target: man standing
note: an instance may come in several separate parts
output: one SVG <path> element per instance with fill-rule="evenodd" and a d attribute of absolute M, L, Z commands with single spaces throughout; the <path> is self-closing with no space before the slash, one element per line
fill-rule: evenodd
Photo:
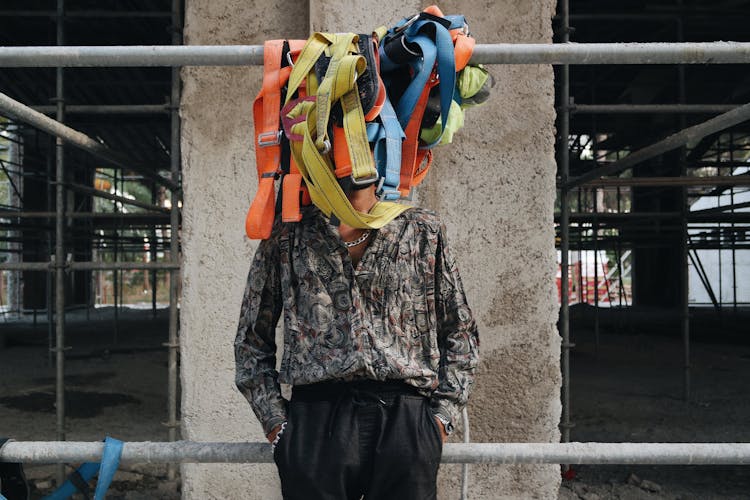
<path fill-rule="evenodd" d="M 308 206 L 299 223 L 282 223 L 277 219 L 271 238 L 261 241 L 249 273 L 235 345 L 237 386 L 249 401 L 273 447 L 285 500 L 400 499 L 435 499 L 437 473 L 444 440 L 452 432 L 472 387 L 478 356 L 478 334 L 454 260 L 448 248 L 443 224 L 433 212 L 412 207 L 375 232 L 342 225 L 334 226 L 315 206 Z M 375 186 L 350 191 L 348 198 L 356 210 L 367 212 L 376 203 Z M 283 312 L 284 338 L 280 372 L 276 371 L 275 327 Z M 279 383 L 293 385 L 291 401 L 282 398 Z"/>

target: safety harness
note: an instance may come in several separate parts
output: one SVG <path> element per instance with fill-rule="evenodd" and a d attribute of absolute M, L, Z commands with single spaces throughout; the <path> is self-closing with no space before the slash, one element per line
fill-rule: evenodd
<path fill-rule="evenodd" d="M 246 219 L 246 232 L 251 239 L 269 238 L 275 215 L 280 212 L 283 222 L 301 221 L 301 206 L 313 203 L 335 223 L 340 221 L 352 227 L 375 229 L 382 227 L 410 207 L 394 202 L 411 196 L 412 189 L 423 180 L 432 162 L 431 148 L 450 141 L 456 123 L 462 123 L 461 92 L 457 91 L 457 74 L 466 68 L 475 43 L 462 16 L 444 16 L 435 5 L 414 16 L 403 20 L 391 29 L 380 28 L 370 35 L 315 33 L 307 40 L 272 40 L 265 43 L 263 85 L 254 103 L 255 146 L 259 185 Z M 347 192 L 376 184 L 377 204 L 367 213 L 356 210 L 349 201 Z M 276 199 L 276 181 L 280 179 L 279 195 Z"/>

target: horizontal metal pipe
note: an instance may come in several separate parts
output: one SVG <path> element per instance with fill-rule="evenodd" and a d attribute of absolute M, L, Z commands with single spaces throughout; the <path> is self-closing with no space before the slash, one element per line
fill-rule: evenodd
<path fill-rule="evenodd" d="M 84 134 L 38 112 L 0 92 L 0 113 L 18 120 L 62 139 L 69 144 L 84 150 L 99 158 L 124 168 L 138 172 L 161 184 L 173 189 L 179 188 L 172 181 L 161 176 L 152 169 L 140 166 L 122 155 L 112 150 L 108 147 Z M 55 47 L 47 47 L 51 49 Z"/>
<path fill-rule="evenodd" d="M 154 218 L 159 219 L 163 219 L 165 223 L 169 221 L 169 215 L 162 212 L 131 212 L 127 213 L 121 212 L 67 212 L 63 215 L 67 218 L 82 219 L 95 219 L 99 218 L 110 219 L 149 219 Z M 0 219 L 7 218 L 50 218 L 56 216 L 56 212 L 34 211 L 22 211 L 0 210 Z"/>
<path fill-rule="evenodd" d="M 576 104 L 571 106 L 571 111 L 577 114 L 657 114 L 662 113 L 667 114 L 676 113 L 674 114 L 686 113 L 703 114 L 724 113 L 740 105 L 710 104 Z"/>
<path fill-rule="evenodd" d="M 169 111 L 169 104 L 145 104 L 141 105 L 66 105 L 66 114 L 163 114 Z M 37 106 L 29 106 L 34 110 L 46 114 L 54 114 L 56 109 L 55 105 L 39 105 Z"/>
<path fill-rule="evenodd" d="M 70 262 L 65 265 L 65 270 L 159 270 L 180 269 L 179 264 L 168 262 L 82 262 Z M 48 271 L 54 268 L 54 262 L 21 262 L 19 263 L 0 263 L 0 270 L 44 271 Z"/>
<path fill-rule="evenodd" d="M 603 166 L 598 167 L 579 176 L 567 183 L 566 188 L 571 189 L 603 176 L 614 175 L 650 159 L 683 146 L 696 144 L 704 137 L 726 129 L 750 119 L 750 103 L 735 108 L 696 125 L 685 128 L 659 141 L 629 154 L 622 159 Z"/>
<path fill-rule="evenodd" d="M 81 10 L 77 11 L 65 11 L 65 18 L 163 18 L 170 17 L 171 13 L 166 11 L 108 10 Z M 49 10 L 1 10 L 0 17 L 8 17 L 12 18 L 25 17 L 48 17 L 52 18 L 57 16 L 57 12 Z"/>
<path fill-rule="evenodd" d="M 475 47 L 471 61 L 475 63 L 494 64 L 651 64 L 739 64 L 750 63 L 750 42 L 699 42 L 695 43 L 599 43 L 583 44 L 575 43 L 553 44 L 479 44 Z M 0 67 L 65 67 L 118 66 L 212 66 L 261 65 L 263 60 L 263 47 L 259 45 L 185 45 L 181 46 L 78 46 L 56 47 L 0 47 Z"/>
<path fill-rule="evenodd" d="M 750 443 L 572 443 L 449 443 L 444 446 L 442 463 L 462 463 L 517 464 L 521 463 L 548 464 L 625 464 L 698 465 L 721 464 L 750 465 Z M 272 462 L 271 446 L 267 443 L 233 443 L 176 441 L 172 442 L 128 442 L 124 444 L 121 461 L 127 463 L 265 463 Z M 0 451 L 0 461 L 31 463 L 74 462 L 95 462 L 101 459 L 103 442 L 21 442 L 9 441 Z"/>
<path fill-rule="evenodd" d="M 649 222 L 668 219 L 676 219 L 682 216 L 680 212 L 628 212 L 612 213 L 600 212 L 596 213 L 586 212 L 570 213 L 570 220 L 576 222 L 583 222 L 597 220 L 603 223 L 625 221 L 634 219 L 640 222 Z M 713 214 L 697 213 L 689 212 L 687 218 L 688 222 L 693 223 L 702 223 L 709 224 L 733 222 L 738 223 L 750 223 L 750 212 L 719 213 Z M 557 222 L 560 216 L 556 215 L 555 219 Z"/>
<path fill-rule="evenodd" d="M 158 206 L 121 196 L 112 194 L 108 192 L 91 187 L 73 183 L 69 183 L 64 186 L 79 193 L 88 194 L 92 196 L 106 199 L 128 205 L 135 206 L 157 212 L 168 213 L 171 211 L 167 208 Z"/>
<path fill-rule="evenodd" d="M 592 180 L 585 183 L 582 187 L 633 186 L 633 187 L 690 186 L 750 186 L 750 175 L 739 175 L 735 176 L 712 176 L 700 177 L 696 176 L 686 177 L 637 177 L 615 178 L 605 178 Z"/>
<path fill-rule="evenodd" d="M 116 262 L 112 263 L 104 262 L 73 262 L 69 264 L 69 268 L 73 270 L 167 270 L 180 268 L 179 263 L 165 262 L 140 262 Z"/>

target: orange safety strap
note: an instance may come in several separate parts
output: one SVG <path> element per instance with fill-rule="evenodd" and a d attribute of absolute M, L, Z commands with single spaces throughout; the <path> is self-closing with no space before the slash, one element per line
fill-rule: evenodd
<path fill-rule="evenodd" d="M 275 180 L 279 170 L 281 157 L 279 114 L 281 103 L 281 88 L 286 84 L 292 69 L 291 65 L 281 69 L 284 40 L 271 40 L 264 43 L 264 71 L 262 87 L 253 104 L 254 129 L 256 134 L 255 147 L 257 172 L 259 181 L 257 193 L 248 211 L 245 223 L 246 234 L 252 239 L 265 239 L 270 236 L 275 214 Z M 284 210 L 282 216 L 286 221 L 297 221 L 301 219 L 299 207 L 301 186 L 301 176 L 294 165 L 288 180 L 284 180 L 284 193 L 287 197 L 282 204 Z M 304 45 L 305 40 L 289 40 L 290 60 L 298 55 Z M 309 199 L 309 195 L 302 194 L 303 202 Z"/>
<path fill-rule="evenodd" d="M 471 59 L 476 42 L 474 38 L 467 35 L 461 31 L 455 35 L 453 40 L 454 42 L 455 68 L 457 73 L 464 69 Z"/>
<path fill-rule="evenodd" d="M 351 175 L 352 169 L 351 160 L 347 145 L 345 132 L 344 128 L 334 125 L 333 128 L 333 142 L 334 164 L 335 168 L 334 173 L 336 177 L 340 179 Z"/>
<path fill-rule="evenodd" d="M 302 217 L 300 205 L 310 205 L 308 189 L 302 185 L 302 177 L 297 167 L 293 158 L 290 158 L 290 173 L 284 176 L 282 184 L 282 222 L 299 222 Z"/>
<path fill-rule="evenodd" d="M 274 183 L 280 160 L 279 114 L 280 104 L 280 71 L 284 40 L 271 40 L 264 43 L 264 71 L 262 87 L 253 104 L 254 130 L 256 135 L 255 142 L 256 164 L 258 175 L 258 190 L 246 216 L 245 227 L 248 237 L 252 239 L 265 239 L 270 236 L 275 213 L 275 202 Z"/>
<path fill-rule="evenodd" d="M 402 197 L 408 197 L 413 186 L 413 180 L 416 169 L 418 165 L 417 160 L 418 146 L 421 124 L 425 109 L 428 101 L 431 88 L 438 82 L 434 73 L 423 90 L 415 106 L 406 128 L 404 132 L 406 136 L 402 146 L 402 154 L 401 171 L 399 189 Z"/>
<path fill-rule="evenodd" d="M 417 167 L 412 178 L 412 187 L 419 185 L 422 182 L 433 163 L 433 154 L 431 149 L 418 149 L 417 152 L 416 163 Z"/>
<path fill-rule="evenodd" d="M 283 177 L 282 186 L 282 212 L 281 214 L 283 222 L 298 222 L 303 218 L 300 209 L 302 205 L 310 205 L 311 201 L 308 190 L 302 183 L 302 177 L 293 157 L 290 154 L 290 164 L 289 173 Z M 295 61 L 305 44 L 307 40 L 289 40 L 290 50 L 290 60 Z M 290 65 L 281 69 L 281 77 L 280 86 L 285 86 L 288 80 L 293 67 L 294 66 Z M 298 89 L 298 93 L 300 97 L 304 97 L 306 88 L 303 83 Z"/>

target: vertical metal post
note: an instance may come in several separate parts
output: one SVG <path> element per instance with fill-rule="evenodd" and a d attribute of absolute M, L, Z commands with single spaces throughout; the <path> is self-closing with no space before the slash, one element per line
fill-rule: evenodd
<path fill-rule="evenodd" d="M 64 345 L 65 339 L 64 333 L 65 321 L 65 263 L 64 230 L 65 197 L 64 186 L 64 146 L 61 137 L 56 137 L 56 187 L 56 227 L 55 250 L 55 280 L 56 340 L 55 344 L 56 362 L 56 432 L 58 441 L 66 440 L 65 423 Z M 56 118 L 58 122 L 63 123 L 65 118 L 64 99 L 64 69 L 59 66 L 56 70 Z M 57 0 L 57 26 L 56 41 L 59 46 L 64 45 L 64 0 Z M 65 478 L 65 464 L 58 464 L 56 477 L 58 486 L 62 484 Z"/>
<path fill-rule="evenodd" d="M 157 277 L 158 279 L 157 269 L 150 272 L 151 295 L 152 309 L 152 318 L 156 320 L 157 310 Z M 156 230 L 155 226 L 152 226 L 149 236 L 149 253 L 151 262 L 156 262 L 157 258 L 157 249 Z M 152 183 L 151 189 L 152 193 L 151 201 L 153 205 L 157 205 L 157 187 L 155 183 Z M 148 275 L 149 271 L 144 270 L 144 275 Z"/>
<path fill-rule="evenodd" d="M 113 284 L 113 288 L 114 320 L 112 340 L 113 345 L 117 344 L 119 333 L 119 304 L 122 299 L 120 293 L 120 282 L 119 284 L 120 272 L 117 268 L 112 270 Z M 114 262 L 118 262 L 119 258 L 119 233 L 117 229 L 117 223 L 115 223 L 113 227 L 113 240 Z M 119 169 L 115 169 L 113 183 L 116 195 L 117 194 L 122 192 L 118 190 Z M 115 201 L 114 204 L 114 211 L 116 214 L 119 210 L 119 202 Z"/>
<path fill-rule="evenodd" d="M 558 147 L 559 155 L 559 171 L 561 183 L 560 197 L 561 209 L 560 220 L 561 242 L 561 302 L 560 327 L 562 338 L 562 356 L 561 360 L 562 380 L 562 418 L 561 427 L 562 433 L 561 442 L 570 442 L 570 430 L 572 426 L 570 418 L 570 350 L 572 346 L 570 342 L 569 317 L 569 289 L 568 284 L 569 268 L 569 191 L 566 187 L 569 179 L 569 145 L 568 147 L 570 108 L 570 74 L 568 65 L 561 65 L 560 70 L 560 110 Z M 562 43 L 567 43 L 569 39 L 569 0 L 560 0 L 561 36 Z"/>
<path fill-rule="evenodd" d="M 595 188 L 593 190 L 593 197 L 594 201 L 593 208 L 594 215 L 593 222 L 593 237 L 594 259 L 594 326 L 595 348 L 595 353 L 598 358 L 600 344 L 599 317 L 599 281 L 598 268 L 599 264 L 598 259 L 598 219 L 596 215 L 598 214 L 598 196 L 599 190 Z"/>
<path fill-rule="evenodd" d="M 689 209 L 689 202 L 687 190 L 687 186 L 683 186 L 681 196 L 681 262 L 682 269 L 681 282 L 682 293 L 681 302 L 681 324 L 684 352 L 684 363 L 683 396 L 685 401 L 689 402 L 691 393 L 690 382 L 690 329 L 689 306 L 689 244 L 688 240 L 689 228 L 687 220 Z M 678 65 L 678 80 L 679 103 L 684 105 L 686 98 L 685 75 L 685 65 Z M 687 150 L 683 146 L 680 150 L 680 175 L 683 177 L 687 176 Z M 684 38 L 682 17 L 678 17 L 677 22 L 677 41 L 682 42 Z M 685 114 L 680 114 L 679 123 L 680 130 L 684 130 L 686 123 Z M 683 0 L 678 0 L 677 5 L 682 9 Z"/>
<path fill-rule="evenodd" d="M 47 321 L 48 345 L 48 365 L 52 366 L 53 362 L 55 337 L 54 304 L 54 269 L 50 267 L 45 274 Z M 55 200 L 54 193 L 53 183 L 49 181 L 53 178 L 53 158 L 56 154 L 56 149 L 51 148 L 48 152 L 46 170 L 48 182 L 47 183 L 47 208 L 51 212 Z M 54 247 L 52 229 L 53 221 L 51 217 L 46 219 L 47 229 L 45 231 L 47 246 L 47 255 L 52 261 L 54 257 Z"/>
<path fill-rule="evenodd" d="M 593 193 L 594 202 L 593 209 L 594 214 L 593 223 L 594 249 L 594 279 L 595 283 L 594 304 L 595 306 L 594 313 L 595 356 L 598 358 L 600 346 L 600 328 L 599 305 L 598 250 L 598 219 L 597 217 L 598 211 L 599 189 L 594 188 Z M 592 114 L 592 153 L 594 168 L 598 168 L 597 122 L 596 115 Z M 592 102 L 596 102 L 595 88 L 592 85 Z M 603 194 L 606 189 L 602 189 Z M 606 272 L 604 276 L 606 281 Z"/>
<path fill-rule="evenodd" d="M 179 348 L 178 333 L 178 281 L 180 277 L 179 271 L 172 268 L 169 272 L 170 278 L 168 362 L 168 436 L 170 442 L 176 440 L 179 423 L 177 419 L 177 352 Z M 173 67 L 170 103 L 171 129 L 170 160 L 171 179 L 176 186 L 180 184 L 180 121 L 179 114 L 180 92 L 180 67 Z M 180 264 L 179 225 L 179 205 L 180 191 L 176 188 L 171 190 L 170 231 L 170 260 L 175 264 Z M 178 45 L 182 43 L 181 29 L 182 29 L 180 0 L 172 0 L 172 45 Z M 176 475 L 176 468 L 174 464 L 169 464 L 168 471 L 168 479 L 173 480 Z"/>
<path fill-rule="evenodd" d="M 737 308 L 737 288 L 736 265 L 736 247 L 735 243 L 737 238 L 734 221 L 731 222 L 731 249 L 732 271 L 732 279 L 733 297 L 732 301 L 733 305 L 733 314 L 736 318 Z M 730 163 L 734 165 L 734 149 L 735 145 L 734 138 L 734 134 L 730 132 Z M 730 186 L 730 205 L 732 214 L 736 213 L 735 212 L 734 186 Z M 733 174 L 734 166 L 731 169 Z"/>

